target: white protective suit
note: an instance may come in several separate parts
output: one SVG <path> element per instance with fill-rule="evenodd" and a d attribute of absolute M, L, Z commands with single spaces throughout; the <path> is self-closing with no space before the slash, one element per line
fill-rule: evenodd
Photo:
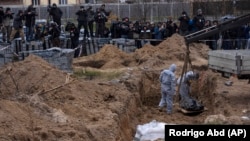
<path fill-rule="evenodd" d="M 193 80 L 197 80 L 199 78 L 199 74 L 192 71 L 188 71 L 187 73 L 183 75 L 182 82 L 183 83 L 180 83 L 181 79 L 181 78 L 182 77 L 178 78 L 177 83 L 179 85 L 181 84 L 179 92 L 181 99 L 180 106 L 184 109 L 192 111 L 194 111 L 198 110 L 198 111 L 203 109 L 203 106 L 200 104 L 195 100 L 189 96 L 191 90 L 190 86 L 190 82 L 188 81 Z"/>
<path fill-rule="evenodd" d="M 162 71 L 159 78 L 161 85 L 161 99 L 159 105 L 159 107 L 162 107 L 167 106 L 166 110 L 169 115 L 172 111 L 173 107 L 173 97 L 175 93 L 176 81 L 174 80 L 176 80 L 175 76 L 176 66 L 175 64 L 172 64 L 169 68 Z"/>

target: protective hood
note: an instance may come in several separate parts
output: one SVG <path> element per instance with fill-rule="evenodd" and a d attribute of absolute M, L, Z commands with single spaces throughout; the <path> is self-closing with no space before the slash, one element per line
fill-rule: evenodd
<path fill-rule="evenodd" d="M 175 64 L 171 64 L 169 68 L 170 71 L 175 72 L 176 70 L 176 65 Z"/>

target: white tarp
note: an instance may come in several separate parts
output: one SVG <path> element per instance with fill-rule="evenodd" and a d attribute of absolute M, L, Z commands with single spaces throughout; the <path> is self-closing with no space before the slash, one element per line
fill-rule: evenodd
<path fill-rule="evenodd" d="M 135 136 L 134 141 L 154 141 L 158 139 L 160 139 L 164 140 L 165 136 L 165 125 L 167 125 L 167 123 L 161 122 L 157 122 L 156 120 L 152 120 L 151 122 L 141 125 L 137 125 L 137 128 Z"/>

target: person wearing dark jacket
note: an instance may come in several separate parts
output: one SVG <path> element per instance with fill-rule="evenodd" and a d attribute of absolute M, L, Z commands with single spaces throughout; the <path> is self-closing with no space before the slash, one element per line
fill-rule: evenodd
<path fill-rule="evenodd" d="M 70 36 L 71 42 L 71 48 L 74 49 L 75 49 L 75 53 L 74 56 L 75 58 L 79 56 L 79 51 L 80 53 L 79 49 L 77 49 L 79 42 L 79 31 L 73 23 L 72 24 L 69 29 Z"/>
<path fill-rule="evenodd" d="M 60 35 L 60 30 L 58 25 L 56 24 L 58 23 L 52 22 L 51 22 L 48 33 L 50 36 L 50 38 L 49 39 L 52 44 L 53 47 L 60 47 L 60 37 L 59 39 Z"/>
<path fill-rule="evenodd" d="M 105 3 L 104 5 L 103 3 L 99 9 L 100 9 L 100 12 L 102 12 L 107 16 L 109 16 L 111 12 L 112 11 L 108 11 L 105 9 L 106 7 Z"/>
<path fill-rule="evenodd" d="M 107 20 L 107 18 L 104 12 L 103 12 L 98 8 L 97 7 L 96 16 L 95 14 L 96 29 L 96 37 L 100 37 L 103 38 L 104 36 L 105 24 Z"/>
<path fill-rule="evenodd" d="M 52 16 L 53 22 L 56 22 L 60 30 L 61 30 L 61 20 L 63 13 L 59 7 L 56 7 L 58 6 L 54 3 L 53 2 L 52 6 L 49 11 L 49 15 Z"/>
<path fill-rule="evenodd" d="M 47 24 L 39 23 L 41 24 L 36 24 L 35 27 L 34 31 L 35 30 L 34 40 L 37 41 L 42 42 L 43 49 L 45 50 L 47 48 L 46 43 L 45 37 L 48 36 L 48 29 L 46 25 Z"/>
<path fill-rule="evenodd" d="M 14 12 L 13 14 L 11 10 L 9 7 L 7 7 L 4 14 L 3 21 L 3 26 L 2 30 L 3 36 L 3 41 L 6 42 L 4 41 L 10 42 L 10 36 L 12 28 L 11 24 L 12 25 L 13 16 Z"/>
<path fill-rule="evenodd" d="M 29 41 L 27 42 L 34 40 L 34 31 L 35 23 L 35 19 L 37 15 L 37 14 L 34 7 L 32 6 L 34 5 L 30 5 L 24 13 L 25 22 L 26 30 L 26 41 Z"/>
<path fill-rule="evenodd" d="M 3 24 L 4 12 L 3 7 L 0 7 L 0 28 Z"/>
<path fill-rule="evenodd" d="M 19 10 L 14 19 L 12 33 L 11 31 L 10 40 L 11 42 L 14 38 L 17 32 L 19 32 L 19 34 L 22 40 L 22 44 L 23 43 L 25 42 L 24 35 L 23 24 L 24 16 L 23 16 L 24 14 L 22 10 Z"/>
<path fill-rule="evenodd" d="M 182 13 L 182 16 L 178 18 L 179 22 L 180 22 L 179 29 L 179 34 L 183 36 L 187 35 L 189 32 L 189 23 L 190 19 L 186 12 L 184 10 Z"/>
<path fill-rule="evenodd" d="M 121 38 L 123 38 L 128 39 L 128 35 L 130 31 L 130 22 L 128 17 L 125 17 L 120 24 L 120 30 Z"/>
<path fill-rule="evenodd" d="M 197 14 L 193 19 L 194 28 L 196 28 L 193 30 L 198 31 L 203 29 L 205 25 L 205 21 L 206 21 L 204 16 L 203 15 L 202 10 L 200 9 L 198 9 Z"/>
<path fill-rule="evenodd" d="M 216 50 L 220 48 L 217 43 L 219 41 L 220 37 L 220 33 L 219 33 L 212 35 L 211 39 L 212 37 L 212 48 L 211 46 L 212 50 Z M 216 20 L 212 21 L 212 26 L 216 26 L 220 23 Z"/>
<path fill-rule="evenodd" d="M 3 7 L 0 7 L 0 32 L 2 32 L 4 27 L 3 25 L 4 13 Z"/>
<path fill-rule="evenodd" d="M 92 37 L 94 37 L 94 33 L 93 35 L 94 32 L 93 27 L 95 19 L 95 13 L 92 7 L 93 6 L 89 6 L 87 10 L 88 22 L 88 26 L 91 38 Z"/>
<path fill-rule="evenodd" d="M 88 17 L 87 10 L 83 7 L 85 6 L 80 6 L 80 10 L 79 10 L 76 12 L 78 24 L 78 25 L 79 34 L 81 29 L 83 26 L 84 32 L 84 39 L 86 39 L 86 37 L 89 38 L 88 25 Z"/>

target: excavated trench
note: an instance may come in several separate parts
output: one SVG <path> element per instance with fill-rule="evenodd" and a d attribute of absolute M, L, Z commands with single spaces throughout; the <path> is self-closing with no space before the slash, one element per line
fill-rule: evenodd
<path fill-rule="evenodd" d="M 113 68 L 121 68 L 120 66 L 127 67 L 121 70 L 127 70 L 121 78 L 115 78 L 114 81 L 99 83 L 93 76 L 82 83 L 73 83 L 48 94 L 44 94 L 40 96 L 42 104 L 45 103 L 46 105 L 39 105 L 27 108 L 25 101 L 17 100 L 17 106 L 24 105 L 20 113 L 23 115 L 23 119 L 18 118 L 20 123 L 15 125 L 22 125 L 28 123 L 22 123 L 31 115 L 24 116 L 25 111 L 39 110 L 40 109 L 47 113 L 50 119 L 51 115 L 50 109 L 47 110 L 47 105 L 56 109 L 62 109 L 60 113 L 63 111 L 66 115 L 70 115 L 70 123 L 65 123 L 64 128 L 55 123 L 49 119 L 33 119 L 40 122 L 41 127 L 38 126 L 36 133 L 43 134 L 37 136 L 51 140 L 57 136 L 55 140 L 62 139 L 66 136 L 70 140 L 74 136 L 76 140 L 83 139 L 91 141 L 103 140 L 126 141 L 132 141 L 136 132 L 136 126 L 157 118 L 161 121 L 172 121 L 178 124 L 181 121 L 187 123 L 200 123 L 203 121 L 197 119 L 200 117 L 186 117 L 176 112 L 173 116 L 167 116 L 163 113 L 156 111 L 158 103 L 160 99 L 160 88 L 159 77 L 160 71 L 156 68 L 165 64 L 160 61 L 153 62 L 146 66 L 157 66 L 154 68 L 140 67 L 139 64 L 145 60 L 136 60 L 131 66 L 131 57 L 121 55 L 121 61 L 113 56 L 110 63 L 104 60 L 100 60 L 97 58 L 105 58 L 110 55 L 104 54 L 103 57 L 97 57 L 88 61 L 81 61 L 73 65 L 80 68 L 85 73 L 85 68 L 89 67 L 97 69 L 108 68 L 102 71 L 108 71 Z M 44 89 L 49 90 L 65 82 L 65 75 L 47 66 L 47 64 L 36 59 L 32 58 L 25 63 L 37 62 L 32 65 L 19 64 L 18 67 L 13 67 L 6 72 L 12 71 L 13 75 L 15 74 L 21 84 L 25 84 L 23 89 L 35 92 Z M 193 69 L 201 71 L 199 81 L 192 83 L 193 88 L 192 96 L 201 100 L 203 104 L 208 106 L 209 112 L 205 116 L 214 113 L 214 107 L 218 107 L 219 104 L 214 93 L 216 86 L 216 76 L 203 66 Z M 27 130 L 27 135 L 23 133 L 23 136 L 27 136 L 31 139 L 32 135 L 29 129 L 20 128 L 20 131 Z M 9 79 L 9 83 L 13 84 L 11 77 L 7 74 L 4 78 Z M 51 126 L 51 130 L 43 127 L 44 123 Z M 5 96 L 1 95 L 2 99 L 8 99 L 9 94 Z M 135 69 L 128 67 L 136 65 Z M 65 135 L 65 129 L 70 132 Z M 180 76 L 180 69 L 176 76 Z M 13 85 L 13 92 L 17 88 Z M 12 90 L 5 86 L 6 90 Z M 86 125 L 78 125 L 83 122 Z M 32 71 L 28 68 L 37 69 Z M 119 53 L 112 51 L 115 55 Z M 9 126 L 12 122 L 5 124 Z M 21 82 L 18 78 L 23 78 Z M 14 117 L 12 121 L 17 121 Z M 148 52 L 151 52 L 152 46 Z M 28 98 L 33 95 L 27 95 Z M 6 106 L 7 109 L 12 106 Z M 28 84 L 27 80 L 31 80 Z M 30 85 L 35 86 L 30 88 Z M 35 118 L 38 115 L 34 114 Z M 176 56 L 183 56 L 181 54 Z M 166 59 L 173 59 L 171 57 Z M 120 88 L 123 90 L 116 90 Z M 144 51 L 142 54 L 146 54 Z M 182 58 L 178 60 L 184 60 Z"/>
<path fill-rule="evenodd" d="M 140 121 L 140 119 L 144 114 L 143 110 L 144 110 L 143 106 L 154 106 L 158 104 L 160 98 L 159 89 L 159 85 L 158 80 L 159 76 L 158 71 L 146 71 L 141 73 L 140 77 L 134 77 L 131 79 L 124 81 L 124 83 L 128 90 L 132 93 L 133 93 L 133 96 L 128 98 L 124 105 L 127 110 L 120 116 L 120 120 L 118 124 L 120 125 L 120 130 L 121 140 L 126 141 L 132 141 L 134 137 L 136 132 L 136 128 Z"/>
<path fill-rule="evenodd" d="M 121 115 L 119 126 L 120 124 L 120 131 L 122 140 L 133 140 L 134 137 L 136 132 L 136 126 L 142 123 L 140 123 L 141 119 L 139 118 L 151 117 L 152 119 L 156 118 L 151 115 L 147 115 L 148 113 L 149 112 L 144 112 L 146 106 L 147 107 L 154 107 L 156 108 L 158 104 L 161 97 L 160 94 L 159 71 L 160 70 L 153 70 L 149 71 L 142 71 L 140 75 L 140 78 L 136 79 L 129 80 L 124 82 L 126 86 L 131 93 L 134 93 L 134 96 L 129 99 L 127 104 L 125 104 L 127 109 L 125 114 Z M 195 87 L 196 84 L 192 84 L 194 88 L 193 93 L 197 94 L 192 96 L 200 99 L 203 103 L 203 104 L 207 105 L 210 110 L 209 114 L 213 113 L 213 108 L 215 105 L 215 101 L 214 90 L 216 86 L 216 84 L 212 82 L 215 80 L 215 77 L 211 75 L 212 73 L 205 71 L 201 71 L 201 78 L 199 82 L 196 83 L 200 83 L 200 87 Z"/>

